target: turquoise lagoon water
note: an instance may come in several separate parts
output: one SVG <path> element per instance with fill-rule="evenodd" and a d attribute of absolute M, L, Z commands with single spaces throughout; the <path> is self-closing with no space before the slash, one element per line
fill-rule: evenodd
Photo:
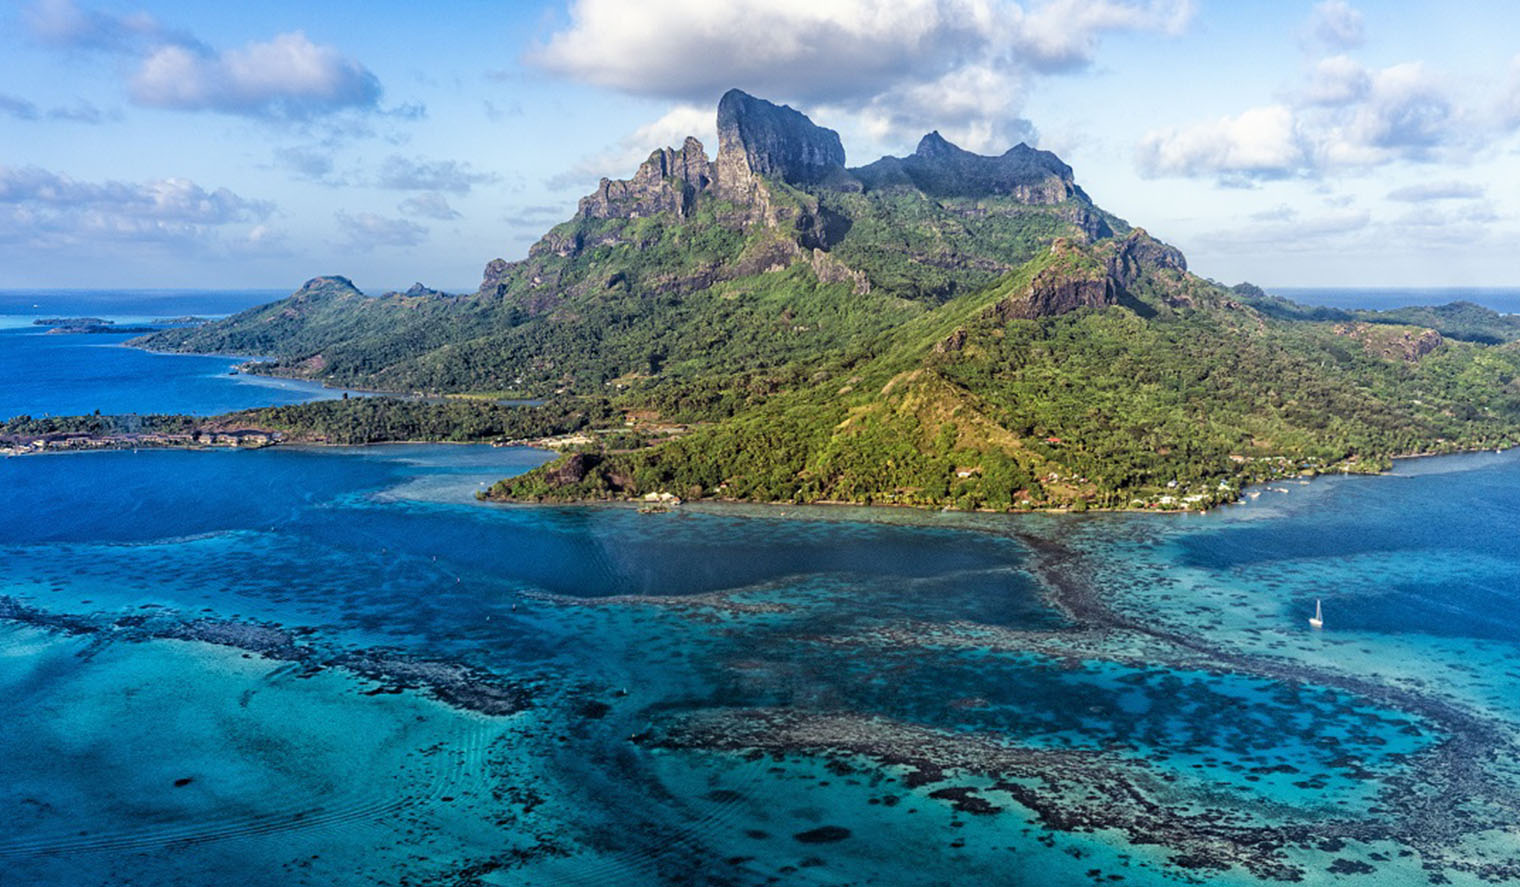
<path fill-rule="evenodd" d="M 480 505 L 473 492 L 548 458 L 536 450 L 386 445 L 372 448 L 82 453 L 0 459 L 0 810 L 0 883 L 29 884 L 1019 884 L 1506 884 L 1520 874 L 1520 659 L 1516 659 L 1520 455 L 1484 454 L 1402 462 L 1393 475 L 1279 483 L 1209 515 L 984 516 L 858 509 L 694 508 L 653 516 L 618 507 L 544 508 Z M 55 377 L 25 384 L 85 399 L 104 390 Z M 128 351 L 96 349 L 101 378 Z M 1326 630 L 1306 625 L 1316 599 L 1324 600 Z M 15 396 L 16 380 L 0 374 L 0 400 Z"/>

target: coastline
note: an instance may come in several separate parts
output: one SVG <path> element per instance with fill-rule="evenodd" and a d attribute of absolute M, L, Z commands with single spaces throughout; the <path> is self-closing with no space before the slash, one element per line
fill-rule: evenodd
<path fill-rule="evenodd" d="M 259 426 L 219 427 L 212 426 L 185 431 L 107 433 L 60 432 L 0 437 L 0 454 L 5 457 L 134 449 L 262 449 L 276 446 L 323 448 L 448 444 L 472 446 L 515 447 L 563 454 L 564 435 L 516 439 L 468 441 L 416 438 L 360 442 L 337 442 Z M 804 503 L 709 497 L 679 501 L 675 507 L 726 506 L 760 507 L 767 509 L 864 509 L 905 513 L 982 515 L 1149 514 L 1173 515 L 1206 514 L 1215 507 L 1238 504 L 1269 489 L 1270 484 L 1330 475 L 1388 476 L 1394 473 L 1397 463 L 1459 455 L 1508 452 L 1516 447 L 1469 447 L 1391 455 L 1388 467 L 1354 471 L 1332 465 L 1283 474 L 1232 489 L 1230 498 L 1217 499 L 1200 508 L 1183 501 L 1180 507 L 1086 505 L 1081 508 L 1066 504 L 1004 510 L 980 508 L 970 510 L 944 505 L 826 500 Z M 501 505 L 581 507 L 601 505 L 635 508 L 646 504 L 643 497 L 630 494 L 610 497 L 530 500 L 492 494 L 488 491 L 477 494 L 478 501 Z"/>

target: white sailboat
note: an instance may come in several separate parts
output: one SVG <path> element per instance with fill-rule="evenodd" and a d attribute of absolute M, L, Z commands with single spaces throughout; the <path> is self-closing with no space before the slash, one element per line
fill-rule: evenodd
<path fill-rule="evenodd" d="M 1323 623 L 1321 603 L 1318 598 L 1316 601 L 1316 610 L 1315 615 L 1308 620 L 1312 629 L 1323 629 Z"/>

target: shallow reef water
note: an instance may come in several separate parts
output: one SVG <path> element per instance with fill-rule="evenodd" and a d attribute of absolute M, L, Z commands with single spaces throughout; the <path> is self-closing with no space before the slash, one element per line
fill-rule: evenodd
<path fill-rule="evenodd" d="M 1520 874 L 1520 777 L 1513 762 L 1517 726 L 1514 599 L 1520 560 L 1507 540 L 1520 516 L 1520 460 L 1503 454 L 1404 463 L 1387 478 L 1322 478 L 1206 515 L 1007 516 L 707 506 L 647 516 L 625 507 L 544 508 L 477 504 L 475 489 L 547 458 L 534 450 L 390 445 L 361 449 L 73 454 L 0 460 L 9 517 L 0 529 L 0 797 L 11 824 L 0 837 L 6 883 L 201 883 L 216 875 L 256 884 L 845 883 L 1502 883 Z M 1306 625 L 1316 598 L 1325 604 L 1326 630 Z"/>

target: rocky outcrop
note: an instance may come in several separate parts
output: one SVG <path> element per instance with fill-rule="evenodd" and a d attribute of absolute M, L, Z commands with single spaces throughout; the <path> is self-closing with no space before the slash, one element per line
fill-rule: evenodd
<path fill-rule="evenodd" d="M 597 190 L 580 201 L 578 211 L 580 216 L 590 218 L 635 218 L 663 213 L 689 215 L 699 194 L 712 183 L 715 167 L 708 159 L 702 144 L 695 138 L 687 137 L 681 149 L 665 148 L 654 151 L 639 168 L 631 180 L 602 179 Z"/>
<path fill-rule="evenodd" d="M 382 297 L 427 298 L 444 298 L 451 297 L 449 293 L 426 286 L 420 282 L 416 282 L 404 292 L 391 291 L 384 293 Z"/>
<path fill-rule="evenodd" d="M 581 483 L 600 460 L 598 455 L 586 453 L 574 453 L 565 458 L 563 463 L 546 470 L 544 474 L 544 481 L 552 487 L 571 486 Z"/>
<path fill-rule="evenodd" d="M 935 131 L 923 137 L 912 155 L 905 157 L 885 157 L 871 164 L 849 171 L 868 191 L 911 186 L 933 197 L 967 197 L 1006 196 L 1029 205 L 1055 205 L 1079 195 L 1086 199 L 1074 182 L 1072 169 L 1051 152 L 1037 150 L 1021 143 L 999 156 L 978 155 L 955 146 Z"/>
<path fill-rule="evenodd" d="M 1110 241 L 1097 246 L 1075 244 L 1063 237 L 1052 244 L 1053 261 L 1035 274 L 1026 290 L 999 301 L 988 311 L 1002 321 L 1056 316 L 1084 308 L 1100 308 L 1120 303 L 1141 278 L 1168 271 L 1186 272 L 1186 262 L 1180 251 L 1151 237 L 1142 229 L 1136 229 L 1122 241 Z"/>
<path fill-rule="evenodd" d="M 1333 330 L 1338 334 L 1358 341 L 1367 353 L 1388 360 L 1414 363 L 1438 349 L 1446 341 L 1437 330 L 1366 323 L 1338 324 Z"/>
<path fill-rule="evenodd" d="M 316 298 L 355 295 L 362 295 L 361 291 L 347 278 L 339 275 L 327 275 L 313 278 L 305 282 L 294 294 L 290 298 L 299 302 Z"/>
<path fill-rule="evenodd" d="M 758 178 L 771 177 L 793 185 L 859 187 L 844 169 L 845 152 L 837 132 L 814 124 L 807 116 L 788 106 L 775 104 L 734 89 L 725 93 L 718 106 L 717 127 L 719 144 L 716 172 L 717 183 L 724 193 L 742 196 L 750 192 Z"/>
<path fill-rule="evenodd" d="M 1027 291 L 1019 296 L 1000 301 L 992 308 L 1000 322 L 1015 319 L 1032 319 L 1056 316 L 1084 308 L 1100 308 L 1117 303 L 1119 292 L 1114 280 L 1107 274 L 1095 269 L 1075 269 L 1063 264 L 1046 269 L 1036 274 Z"/>
<path fill-rule="evenodd" d="M 1144 229 L 1136 228 L 1124 240 L 1119 242 L 1115 251 L 1108 263 L 1110 274 L 1122 289 L 1128 289 L 1143 274 L 1164 269 L 1182 272 L 1187 270 L 1186 260 L 1182 253 L 1175 248 L 1152 238 Z"/>

